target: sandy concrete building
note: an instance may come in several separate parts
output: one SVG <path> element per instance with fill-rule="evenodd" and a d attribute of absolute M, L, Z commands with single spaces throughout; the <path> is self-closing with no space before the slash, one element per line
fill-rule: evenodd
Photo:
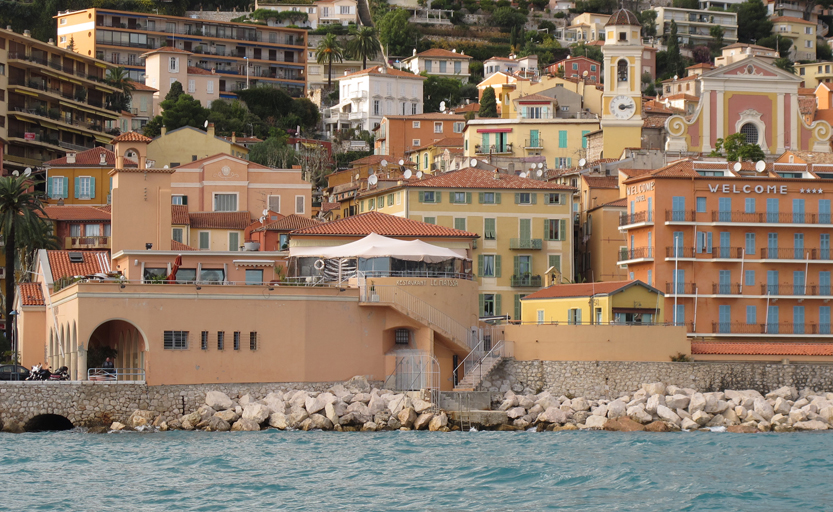
<path fill-rule="evenodd" d="M 154 115 L 161 115 L 162 110 L 160 105 L 169 92 L 174 82 L 179 82 L 184 92 L 199 101 L 205 108 L 210 108 L 212 102 L 220 98 L 219 77 L 212 71 L 189 65 L 188 60 L 195 54 L 172 47 L 172 48 L 163 47 L 141 55 L 145 60 L 145 84 L 157 90 L 153 94 Z"/>
<path fill-rule="evenodd" d="M 449 137 L 460 137 L 465 127 L 466 122 L 464 115 L 458 115 L 438 113 L 427 113 L 429 114 L 406 115 L 387 115 L 383 117 L 376 134 L 374 145 L 374 154 L 399 157 L 412 150 Z"/>
<path fill-rule="evenodd" d="M 464 153 L 464 141 L 462 136 L 456 137 L 447 137 L 413 149 L 406 153 L 411 162 L 415 164 L 416 170 L 425 173 L 445 172 L 464 168 L 469 166 Z"/>
<path fill-rule="evenodd" d="M 155 137 L 148 147 L 148 158 L 155 167 L 176 167 L 186 162 L 193 161 L 222 153 L 230 155 L 235 158 L 246 159 L 249 151 L 246 146 L 216 135 L 213 123 L 209 123 L 205 131 L 191 126 L 186 126 L 170 131 L 163 127 L 159 136 Z"/>
<path fill-rule="evenodd" d="M 772 28 L 773 34 L 779 35 L 791 40 L 793 43 L 790 49 L 789 58 L 794 61 L 799 61 L 816 60 L 816 49 L 818 21 L 808 21 L 801 18 L 786 16 L 778 16 L 771 18 L 774 27 Z"/>
<path fill-rule="evenodd" d="M 407 69 L 416 74 L 425 73 L 430 76 L 447 77 L 459 78 L 462 83 L 468 83 L 470 75 L 469 68 L 469 64 L 472 58 L 461 52 L 459 54 L 456 50 L 447 50 L 439 48 L 433 48 L 422 52 L 417 53 L 415 48 L 412 56 L 407 58 L 402 61 L 402 67 Z"/>
<path fill-rule="evenodd" d="M 622 245 L 618 240 L 624 240 L 623 236 L 617 231 L 618 225 L 611 226 L 609 222 L 602 225 L 599 221 L 604 219 L 594 219 L 594 211 L 601 207 L 619 199 L 618 177 L 614 176 L 597 174 L 593 175 L 586 174 L 579 177 L 578 184 L 578 222 L 575 248 L 576 276 L 583 278 L 585 282 L 600 281 L 612 281 L 618 273 L 615 269 L 615 263 L 604 270 L 592 266 L 593 251 L 591 249 L 591 240 L 598 246 L 604 245 L 609 249 L 617 244 Z M 608 254 L 615 257 L 616 252 L 612 251 Z M 594 231 L 594 228 L 601 228 L 601 231 Z M 614 218 L 610 214 L 608 221 Z M 595 215 L 605 215 L 599 212 Z M 602 244 L 602 239 L 608 243 Z M 613 231 L 606 229 L 612 227 Z"/>
<path fill-rule="evenodd" d="M 115 165 L 116 157 L 113 152 L 103 147 L 99 147 L 76 153 L 70 151 L 66 156 L 48 161 L 44 163 L 46 188 L 47 204 L 79 205 L 90 206 L 102 206 L 110 203 L 111 180 L 108 173 Z M 135 155 L 125 157 L 125 166 L 130 167 L 136 167 Z"/>
<path fill-rule="evenodd" d="M 730 11 L 715 11 L 703 9 L 689 9 L 674 7 L 665 7 L 659 6 L 652 9 L 657 12 L 656 21 L 658 34 L 670 34 L 670 24 L 673 20 L 677 26 L 680 43 L 694 46 L 703 45 L 708 45 L 713 39 L 710 32 L 711 27 L 720 26 L 723 30 L 723 39 L 728 45 L 737 42 L 738 34 L 738 28 L 737 13 Z"/>

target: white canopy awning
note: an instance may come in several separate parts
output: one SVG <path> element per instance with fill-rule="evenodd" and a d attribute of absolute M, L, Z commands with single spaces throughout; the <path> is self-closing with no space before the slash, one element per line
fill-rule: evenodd
<path fill-rule="evenodd" d="M 344 245 L 321 247 L 290 247 L 289 252 L 290 257 L 315 257 L 324 259 L 345 258 L 365 258 L 388 257 L 411 261 L 422 261 L 430 263 L 436 263 L 452 259 L 468 259 L 465 255 L 461 255 L 458 251 L 429 244 L 420 240 L 404 241 L 372 233 L 361 239 Z"/>

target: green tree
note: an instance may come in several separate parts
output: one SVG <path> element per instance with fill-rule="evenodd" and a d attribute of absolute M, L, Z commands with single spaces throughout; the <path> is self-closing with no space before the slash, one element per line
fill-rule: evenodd
<path fill-rule="evenodd" d="M 672 19 L 670 26 L 670 31 L 668 39 L 666 65 L 668 72 L 680 77 L 684 76 L 684 65 L 679 45 L 676 22 Z"/>
<path fill-rule="evenodd" d="M 129 79 L 129 75 L 126 69 L 122 67 L 116 67 L 108 70 L 104 80 L 107 85 L 120 89 L 120 91 L 107 96 L 107 108 L 115 112 L 128 111 L 132 100 L 132 92 L 135 91 L 135 84 Z"/>
<path fill-rule="evenodd" d="M 774 65 L 782 69 L 791 73 L 795 73 L 794 62 L 787 57 L 780 57 L 773 62 Z"/>
<path fill-rule="evenodd" d="M 379 39 L 387 55 L 410 56 L 415 45 L 418 34 L 415 27 L 409 21 L 411 15 L 409 11 L 400 8 L 396 8 L 386 13 L 378 22 L 377 26 L 379 33 Z"/>
<path fill-rule="evenodd" d="M 478 115 L 481 118 L 494 118 L 498 117 L 497 108 L 497 103 L 495 93 L 493 87 L 487 87 L 483 92 L 480 101 L 480 105 Z"/>
<path fill-rule="evenodd" d="M 362 61 L 362 69 L 367 69 L 367 59 L 374 59 L 381 51 L 381 46 L 379 42 L 375 28 L 364 26 L 359 29 L 351 27 L 351 38 L 347 44 L 347 51 L 351 58 Z"/>
<path fill-rule="evenodd" d="M 788 55 L 793 44 L 792 40 L 779 34 L 773 34 L 761 39 L 757 43 L 758 45 L 777 50 L 782 55 Z"/>
<path fill-rule="evenodd" d="M 182 85 L 179 81 L 174 81 L 171 85 L 169 90 L 165 97 L 165 100 L 177 100 L 181 95 L 185 94 Z"/>
<path fill-rule="evenodd" d="M 580 0 L 575 3 L 575 8 L 571 8 L 569 12 L 576 13 L 582 13 L 587 12 L 607 14 L 612 14 L 619 6 L 619 2 L 616 0 L 588 0 L 584 1 Z"/>
<path fill-rule="evenodd" d="M 31 232 L 30 226 L 43 221 L 37 215 L 46 216 L 39 194 L 34 190 L 42 183 L 34 180 L 29 176 L 17 176 L 11 175 L 0 177 L 0 232 L 3 236 L 4 241 L 6 278 L 5 283 L 5 334 L 7 340 L 12 340 L 12 323 L 10 314 L 14 307 L 15 287 L 15 269 L 16 253 L 20 244 L 18 238 L 22 233 Z"/>
<path fill-rule="evenodd" d="M 761 0 L 748 0 L 741 3 L 733 5 L 737 12 L 738 36 L 739 42 L 748 43 L 758 42 L 763 39 L 771 35 L 773 23 L 769 20 L 767 8 Z"/>
<path fill-rule="evenodd" d="M 673 0 L 673 7 L 679 8 L 692 9 L 699 9 L 699 0 Z"/>
<path fill-rule="evenodd" d="M 77 50 L 75 48 L 75 44 L 74 37 L 70 35 L 70 39 L 67 48 L 67 50 L 73 51 Z"/>
<path fill-rule="evenodd" d="M 816 57 L 818 61 L 825 62 L 830 61 L 833 57 L 833 50 L 830 45 L 826 43 L 821 44 L 817 44 Z"/>
<path fill-rule="evenodd" d="M 288 168 L 296 163 L 297 159 L 293 148 L 287 144 L 285 138 L 271 137 L 253 146 L 250 151 L 248 156 L 250 161 L 274 168 L 279 168 L 283 169 Z"/>
<path fill-rule="evenodd" d="M 316 62 L 323 65 L 326 64 L 328 69 L 328 89 L 332 89 L 332 64 L 338 62 L 343 62 L 343 50 L 338 40 L 334 34 L 328 34 L 319 43 L 316 49 Z"/>
<path fill-rule="evenodd" d="M 209 109 L 208 120 L 215 125 L 215 131 L 216 135 L 231 136 L 233 132 L 239 136 L 250 135 L 254 135 L 260 137 L 265 137 L 268 133 L 268 128 L 267 124 L 249 110 L 245 102 L 238 99 L 222 99 L 213 101 Z"/>
<path fill-rule="evenodd" d="M 514 27 L 520 27 L 521 30 L 518 35 L 519 45 L 524 39 L 521 34 L 523 26 L 527 21 L 527 17 L 511 7 L 500 7 L 494 10 L 489 18 L 489 25 L 500 27 L 504 29 L 510 29 Z"/>
<path fill-rule="evenodd" d="M 759 145 L 754 143 L 748 143 L 746 139 L 746 135 L 742 133 L 736 133 L 724 138 L 718 138 L 715 144 L 715 148 L 709 156 L 722 156 L 725 149 L 727 161 L 756 161 L 765 159 L 765 154 Z"/>
<path fill-rule="evenodd" d="M 642 35 L 645 37 L 656 37 L 657 33 L 657 26 L 656 22 L 657 16 L 657 11 L 650 9 L 641 12 L 638 16 L 642 26 Z"/>
<path fill-rule="evenodd" d="M 320 120 L 320 110 L 312 101 L 306 98 L 297 98 L 292 101 L 291 110 L 292 114 L 299 120 L 299 125 L 305 130 L 314 130 L 317 126 Z"/>
<path fill-rule="evenodd" d="M 16 234 L 18 247 L 17 256 L 20 269 L 28 269 L 33 268 L 37 251 L 41 249 L 50 250 L 57 250 L 61 249 L 59 238 L 55 235 L 52 222 L 37 216 L 32 224 L 27 224 L 25 229 Z M 21 272 L 17 277 L 17 282 L 30 282 L 32 274 L 25 272 Z"/>
<path fill-rule="evenodd" d="M 459 104 L 462 85 L 459 79 L 448 77 L 428 76 L 423 85 L 424 94 L 423 109 L 425 113 L 439 112 L 440 102 L 445 102 L 446 108 L 450 108 Z"/>
<path fill-rule="evenodd" d="M 143 131 L 146 136 L 151 137 L 158 136 L 163 125 L 169 131 L 185 126 L 190 126 L 202 129 L 210 114 L 209 110 L 203 107 L 200 102 L 189 95 L 183 93 L 181 84 L 177 81 L 171 84 L 171 89 L 164 100 L 159 104 L 163 110 L 161 115 L 157 116 L 146 125 Z"/>
<path fill-rule="evenodd" d="M 280 119 L 290 113 L 293 100 L 291 96 L 281 89 L 268 86 L 259 86 L 243 90 L 237 92 L 239 98 L 244 101 L 250 112 L 254 114 L 267 123 L 273 125 L 279 123 Z"/>
<path fill-rule="evenodd" d="M 709 47 L 712 57 L 716 57 L 720 55 L 723 47 L 725 46 L 724 39 L 725 30 L 719 25 L 713 25 L 710 29 L 710 35 L 712 39 L 709 43 Z"/>

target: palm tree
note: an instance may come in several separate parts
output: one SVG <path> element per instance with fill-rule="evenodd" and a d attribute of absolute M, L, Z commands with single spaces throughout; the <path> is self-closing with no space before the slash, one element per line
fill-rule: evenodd
<path fill-rule="evenodd" d="M 0 232 L 3 236 L 5 244 L 5 269 L 6 273 L 5 288 L 5 315 L 6 321 L 5 330 L 6 340 L 11 341 L 13 323 L 10 318 L 10 314 L 14 306 L 15 280 L 14 274 L 16 250 L 18 243 L 17 238 L 19 234 L 29 232 L 31 226 L 42 221 L 38 214 L 45 215 L 40 197 L 34 192 L 35 186 L 40 183 L 27 176 L 2 176 L 0 180 Z"/>
<path fill-rule="evenodd" d="M 118 112 L 129 109 L 132 97 L 132 93 L 136 90 L 133 82 L 129 77 L 128 71 L 123 66 L 109 69 L 104 79 L 105 84 L 121 89 L 121 92 L 111 94 L 108 98 L 108 109 Z"/>
<path fill-rule="evenodd" d="M 16 233 L 19 268 L 24 270 L 21 275 L 17 277 L 17 282 L 30 282 L 32 274 L 24 271 L 28 269 L 33 269 L 35 256 L 38 250 L 42 249 L 49 250 L 57 250 L 61 249 L 58 237 L 55 235 L 52 222 L 46 219 L 36 217 L 36 221 L 31 224 L 25 226 L 26 230 Z"/>
<path fill-rule="evenodd" d="M 363 26 L 361 29 L 351 28 L 351 39 L 346 46 L 351 58 L 362 60 L 362 69 L 367 69 L 367 59 L 374 59 L 381 50 L 381 46 L 377 36 L 375 27 Z"/>
<path fill-rule="evenodd" d="M 316 62 L 319 64 L 328 64 L 328 89 L 332 90 L 332 66 L 334 62 L 343 62 L 343 48 L 333 33 L 328 33 L 325 38 L 321 40 L 316 49 Z"/>

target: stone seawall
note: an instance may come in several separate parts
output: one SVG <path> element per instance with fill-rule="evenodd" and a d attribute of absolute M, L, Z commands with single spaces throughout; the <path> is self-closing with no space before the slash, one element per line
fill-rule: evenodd
<path fill-rule="evenodd" d="M 0 382 L 0 425 L 4 425 L 7 430 L 15 430 L 15 426 L 23 427 L 30 420 L 40 415 L 51 414 L 66 417 L 74 426 L 89 426 L 110 425 L 113 421 L 125 422 L 135 410 L 148 410 L 158 413 L 166 420 L 176 418 L 196 410 L 205 403 L 207 391 L 219 391 L 233 397 L 241 397 L 247 394 L 263 397 L 272 392 L 286 392 L 292 390 L 301 390 L 322 392 L 341 382 L 297 383 L 211 384 L 158 386 L 149 386 L 139 383 L 118 383 L 76 381 L 72 382 Z M 381 382 L 370 382 L 379 388 Z"/>
<path fill-rule="evenodd" d="M 803 363 L 781 364 L 746 362 L 703 362 L 683 363 L 659 362 L 517 361 L 513 359 L 505 359 L 481 383 L 478 390 L 495 392 L 538 393 L 546 390 L 554 395 L 580 396 L 589 399 L 610 398 L 633 392 L 646 382 L 664 382 L 694 389 L 701 392 L 720 391 L 727 389 L 753 389 L 763 393 L 785 386 L 801 389 L 833 390 L 833 364 L 815 364 Z"/>

